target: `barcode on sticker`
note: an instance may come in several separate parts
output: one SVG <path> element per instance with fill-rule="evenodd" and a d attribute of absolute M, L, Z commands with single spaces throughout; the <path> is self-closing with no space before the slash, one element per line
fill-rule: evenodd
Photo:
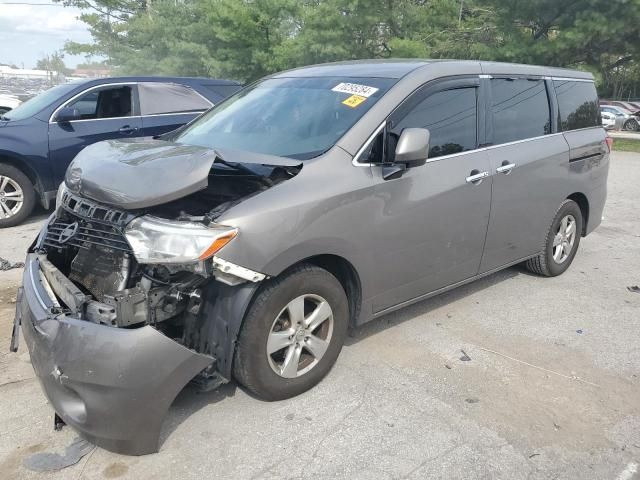
<path fill-rule="evenodd" d="M 359 84 L 349 83 L 341 83 L 332 88 L 332 91 L 351 94 L 356 95 L 367 98 L 376 93 L 380 89 L 373 87 Z"/>

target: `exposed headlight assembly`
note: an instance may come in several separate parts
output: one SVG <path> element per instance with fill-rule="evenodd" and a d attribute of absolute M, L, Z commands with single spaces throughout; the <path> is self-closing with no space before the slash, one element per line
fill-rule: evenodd
<path fill-rule="evenodd" d="M 212 225 L 208 226 L 198 223 L 166 220 L 161 218 L 150 216 L 143 216 L 135 219 L 128 224 L 125 230 L 126 237 L 133 251 L 137 261 L 142 264 L 181 264 L 196 263 L 211 257 L 233 239 L 237 234 L 238 230 L 232 227 L 220 225 Z"/>

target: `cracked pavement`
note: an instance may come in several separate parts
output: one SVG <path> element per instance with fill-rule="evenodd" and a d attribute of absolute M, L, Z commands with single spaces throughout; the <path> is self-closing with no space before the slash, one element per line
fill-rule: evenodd
<path fill-rule="evenodd" d="M 317 388 L 291 400 L 269 403 L 256 400 L 232 383 L 205 395 L 186 389 L 177 398 L 164 425 L 160 453 L 141 457 L 125 457 L 98 448 L 75 465 L 54 473 L 35 473 L 22 466 L 25 458 L 38 452 L 63 452 L 76 436 L 70 428 L 53 432 L 53 414 L 33 375 L 23 341 L 18 355 L 7 352 L 20 269 L 0 272 L 0 379 L 0 478 L 77 479 L 215 478 L 220 479 L 509 479 L 640 479 L 640 296 L 626 287 L 640 284 L 640 218 L 637 207 L 640 178 L 640 155 L 620 152 L 612 155 L 608 201 L 602 226 L 583 241 L 574 263 L 565 275 L 553 279 L 539 278 L 516 266 L 448 293 L 398 311 L 360 329 L 349 338 L 335 368 Z M 0 231 L 0 257 L 19 262 L 45 216 L 42 212 L 26 225 Z"/>

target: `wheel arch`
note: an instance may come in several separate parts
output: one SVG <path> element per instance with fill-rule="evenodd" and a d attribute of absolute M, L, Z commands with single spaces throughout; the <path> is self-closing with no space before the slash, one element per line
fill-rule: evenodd
<path fill-rule="evenodd" d="M 0 163 L 8 165 L 18 169 L 26 175 L 34 186 L 34 188 L 40 197 L 42 196 L 44 189 L 39 176 L 28 164 L 26 160 L 18 155 L 3 151 L 0 150 Z"/>
<path fill-rule="evenodd" d="M 583 218 L 583 222 L 581 235 L 585 237 L 587 230 L 587 226 L 589 222 L 589 203 L 588 199 L 584 193 L 580 192 L 574 192 L 566 198 L 574 201 L 578 204 Z"/>
<path fill-rule="evenodd" d="M 210 285 L 216 294 L 205 293 L 205 298 L 212 298 L 205 305 L 203 315 L 208 318 L 204 322 L 202 334 L 209 346 L 202 351 L 214 356 L 217 361 L 217 369 L 224 378 L 231 379 L 233 361 L 235 354 L 237 338 L 244 324 L 246 315 L 262 287 L 262 283 L 254 283 L 248 282 L 235 286 L 227 286 L 214 281 Z M 361 310 L 362 296 L 360 278 L 354 266 L 346 258 L 333 254 L 318 254 L 301 259 L 284 268 L 276 277 L 284 274 L 302 264 L 311 264 L 324 269 L 336 277 L 344 289 L 347 296 L 350 316 L 349 321 L 349 326 L 354 328 Z"/>
<path fill-rule="evenodd" d="M 321 254 L 302 259 L 285 270 L 288 270 L 304 263 L 311 264 L 324 269 L 336 277 L 344 289 L 349 305 L 349 311 L 350 315 L 349 322 L 349 327 L 355 327 L 361 308 L 362 289 L 359 275 L 354 266 L 346 258 L 333 254 Z"/>

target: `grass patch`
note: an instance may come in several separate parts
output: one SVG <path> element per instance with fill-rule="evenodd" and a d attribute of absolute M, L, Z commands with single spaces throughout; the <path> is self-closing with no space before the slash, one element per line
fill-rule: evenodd
<path fill-rule="evenodd" d="M 613 150 L 618 151 L 635 152 L 640 153 L 640 140 L 636 140 L 623 138 L 613 138 Z"/>

